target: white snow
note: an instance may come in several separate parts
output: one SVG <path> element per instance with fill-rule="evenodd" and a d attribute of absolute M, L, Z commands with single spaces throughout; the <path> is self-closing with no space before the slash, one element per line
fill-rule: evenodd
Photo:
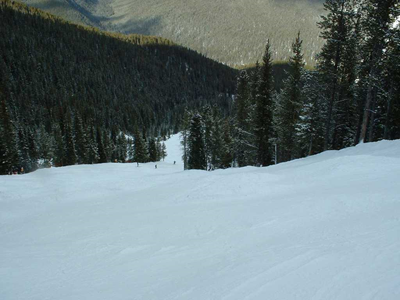
<path fill-rule="evenodd" d="M 174 164 L 172 163 L 180 164 L 183 166 L 182 153 L 182 147 L 180 141 L 180 134 L 175 134 L 170 137 L 165 143 L 167 150 L 167 157 L 165 158 L 165 162 Z"/>
<path fill-rule="evenodd" d="M 175 135 L 167 144 L 169 157 L 155 169 L 153 164 L 105 164 L 46 169 L 25 175 L 0 177 L 0 300 L 83 299 L 87 300 L 170 299 L 204 300 L 209 299 L 280 299 L 350 299 L 400 299 L 400 141 L 387 141 L 362 145 L 340 151 L 330 151 L 319 155 L 266 168 L 246 168 L 214 171 L 182 171 L 178 139 Z"/>

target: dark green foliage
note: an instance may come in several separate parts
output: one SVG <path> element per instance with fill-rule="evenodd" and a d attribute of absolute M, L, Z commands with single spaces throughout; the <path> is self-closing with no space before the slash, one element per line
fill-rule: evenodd
<path fill-rule="evenodd" d="M 133 139 L 129 138 L 127 140 L 127 152 L 128 162 L 133 162 L 134 158 L 134 144 Z"/>
<path fill-rule="evenodd" d="M 36 139 L 38 152 L 37 153 L 38 157 L 43 159 L 41 166 L 47 168 L 51 166 L 53 157 L 54 157 L 55 144 L 54 137 L 48 133 L 47 132 L 44 127 L 45 126 L 41 126 L 38 130 L 37 135 L 37 141 Z"/>
<path fill-rule="evenodd" d="M 270 44 L 268 40 L 263 58 L 263 64 L 261 68 L 260 79 L 256 99 L 256 106 L 254 124 L 255 144 L 257 148 L 257 165 L 267 166 L 272 163 L 272 145 L 270 140 L 273 136 L 273 93 L 272 62 Z"/>
<path fill-rule="evenodd" d="M 98 162 L 100 158 L 99 153 L 99 151 L 96 136 L 96 132 L 93 125 L 91 125 L 89 131 L 88 140 L 86 151 L 87 155 L 85 163 L 88 164 L 93 164 Z"/>
<path fill-rule="evenodd" d="M 100 127 L 97 127 L 96 130 L 96 139 L 98 152 L 99 156 L 98 163 L 106 163 L 107 161 L 107 155 L 105 149 L 105 147 L 103 141 L 102 133 Z"/>
<path fill-rule="evenodd" d="M 231 127 L 229 123 L 229 120 L 225 120 L 223 124 L 223 133 L 221 157 L 221 165 L 220 167 L 224 169 L 232 167 L 233 161 L 233 151 L 234 153 L 233 146 L 233 140 L 231 134 Z"/>
<path fill-rule="evenodd" d="M 118 149 L 119 157 L 121 162 L 125 162 L 126 161 L 127 153 L 127 141 L 126 137 L 124 133 L 123 132 L 120 136 L 118 144 Z"/>
<path fill-rule="evenodd" d="M 229 119 L 224 119 L 220 110 L 216 107 L 205 106 L 202 110 L 202 116 L 200 113 L 187 111 L 184 117 L 185 130 L 181 131 L 182 144 L 187 157 L 187 167 L 184 169 L 199 169 L 211 171 L 217 169 L 230 168 L 233 164 L 234 143 L 231 134 L 231 127 L 229 123 Z M 206 132 L 210 132 L 208 138 L 206 138 Z M 209 156 L 206 155 L 206 148 L 209 152 Z M 208 119 L 208 122 L 204 122 L 203 119 Z"/>
<path fill-rule="evenodd" d="M 211 106 L 207 105 L 202 108 L 201 114 L 203 123 L 204 135 L 204 150 L 206 158 L 207 164 L 209 166 L 210 166 L 212 157 L 212 141 L 213 133 L 214 115 L 213 117 Z"/>
<path fill-rule="evenodd" d="M 205 151 L 203 120 L 201 114 L 195 113 L 191 119 L 188 140 L 189 155 L 188 160 L 188 169 L 193 169 L 206 170 L 207 168 L 206 154 Z"/>
<path fill-rule="evenodd" d="M 220 113 L 215 108 L 213 112 L 213 117 L 211 125 L 211 140 L 208 146 L 210 150 L 210 159 L 208 164 L 210 170 L 222 168 L 223 149 L 223 145 L 224 141 L 223 142 L 222 121 L 223 121 L 220 117 Z"/>
<path fill-rule="evenodd" d="M 188 169 L 189 149 L 189 144 L 188 139 L 189 141 L 190 127 L 192 116 L 192 112 L 191 112 L 187 109 L 185 109 L 185 111 L 183 115 L 181 126 L 181 142 L 183 153 L 182 159 L 183 159 L 184 166 L 184 170 Z"/>
<path fill-rule="evenodd" d="M 148 142 L 149 162 L 156 162 L 160 160 L 160 156 L 157 147 L 156 139 L 154 138 L 150 138 Z"/>
<path fill-rule="evenodd" d="M 17 135 L 18 139 L 19 159 L 19 166 L 23 168 L 26 172 L 29 172 L 30 168 L 30 160 L 28 139 L 26 135 L 26 132 L 24 132 L 23 128 L 18 128 L 18 132 Z"/>
<path fill-rule="evenodd" d="M 146 142 L 139 130 L 140 129 L 136 128 L 134 134 L 134 162 L 143 163 L 148 162 L 149 158 L 148 155 L 148 151 L 146 146 Z"/>
<path fill-rule="evenodd" d="M 273 84 L 274 89 L 276 92 L 280 92 L 284 85 L 284 83 L 288 76 L 288 72 L 290 71 L 290 65 L 289 61 L 272 61 L 272 74 L 274 79 Z M 250 79 L 250 83 L 249 83 L 251 92 L 258 90 L 252 85 L 257 85 L 259 79 L 251 75 L 259 76 L 259 64 L 258 62 L 254 65 L 250 65 L 240 68 L 246 70 L 249 75 Z M 253 99 L 256 95 L 252 95 Z"/>
<path fill-rule="evenodd" d="M 362 79 L 366 88 L 364 99 L 364 104 L 363 119 L 359 141 L 373 141 L 377 139 L 376 133 L 380 137 L 383 132 L 376 132 L 381 123 L 379 120 L 380 114 L 386 114 L 388 118 L 387 112 L 380 110 L 387 106 L 388 96 L 392 93 L 388 85 L 385 86 L 384 73 L 387 66 L 384 62 L 386 54 L 385 49 L 390 48 L 390 43 L 396 32 L 400 28 L 392 29 L 392 25 L 400 16 L 399 4 L 397 0 L 387 0 L 383 1 L 377 0 L 367 0 L 364 7 L 365 16 L 362 20 L 364 42 L 361 49 L 365 58 L 360 66 L 365 76 Z M 398 47 L 398 42 L 394 44 Z M 386 94 L 381 92 L 386 90 Z"/>
<path fill-rule="evenodd" d="M 318 24 L 321 30 L 321 36 L 326 42 L 320 54 L 317 67 L 322 77 L 325 86 L 324 87 L 327 111 L 325 130 L 325 136 L 324 149 L 326 150 L 332 147 L 332 136 L 335 125 L 336 113 L 335 109 L 336 103 L 340 103 L 343 100 L 341 75 L 345 67 L 343 57 L 348 45 L 348 38 L 352 31 L 353 21 L 355 17 L 352 13 L 352 0 L 327 0 L 324 6 L 328 16 L 322 16 L 322 21 Z"/>
<path fill-rule="evenodd" d="M 72 165 L 76 164 L 77 160 L 76 152 L 75 148 L 75 144 L 73 135 L 72 128 L 70 124 L 66 124 L 64 130 L 64 134 L 65 134 L 64 138 L 65 152 L 65 161 L 64 165 L 69 166 L 67 165 Z"/>
<path fill-rule="evenodd" d="M 383 138 L 388 139 L 400 139 L 400 66 L 400 30 L 393 30 L 393 34 L 389 42 L 385 58 L 385 63 L 386 67 L 384 73 L 384 78 L 387 92 L 385 99 L 387 100 L 382 103 L 383 108 L 384 122 L 382 122 L 383 128 Z"/>
<path fill-rule="evenodd" d="M 236 144 L 235 155 L 236 161 L 239 167 L 245 166 L 249 164 L 250 154 L 249 152 L 253 150 L 251 146 L 253 135 L 252 137 L 250 126 L 252 110 L 250 106 L 254 98 L 256 93 L 252 93 L 257 90 L 258 69 L 256 68 L 253 73 L 253 86 L 250 85 L 250 78 L 245 70 L 241 71 L 237 84 L 237 91 L 235 101 L 235 146 Z"/>
<path fill-rule="evenodd" d="M 323 107 L 323 99 L 321 96 L 321 84 L 318 79 L 318 74 L 315 72 L 306 72 L 304 76 L 304 83 L 302 93 L 303 96 L 301 109 L 299 113 L 299 118 L 295 128 L 296 137 L 295 142 L 299 157 L 303 157 L 316 154 L 322 152 L 324 147 L 325 121 L 324 117 L 325 115 Z"/>
<path fill-rule="evenodd" d="M 1 84 L 0 86 L 0 174 L 7 174 L 15 170 L 15 168 L 19 167 L 19 159 L 16 140 L 16 136 L 14 126 L 10 116 L 5 97 L 1 89 Z M 24 146 L 28 146 L 26 143 Z"/>
<path fill-rule="evenodd" d="M 61 126 L 55 125 L 53 129 L 52 134 L 54 138 L 55 141 L 53 161 L 54 165 L 58 167 L 60 166 L 64 166 L 65 164 L 65 147 L 61 130 Z"/>
<path fill-rule="evenodd" d="M 167 150 L 166 146 L 164 142 L 161 143 L 160 152 L 160 160 L 161 158 L 164 162 L 164 160 L 167 155 Z M 158 142 L 159 144 L 159 141 Z"/>
<path fill-rule="evenodd" d="M 104 149 L 105 156 L 107 162 L 111 161 L 115 161 L 115 159 L 122 161 L 124 161 L 125 157 L 120 151 L 119 144 L 120 146 L 119 141 L 120 142 L 118 138 L 120 136 L 115 137 L 115 139 L 110 138 L 110 134 L 107 130 L 103 130 L 102 135 L 102 141 Z M 123 159 L 120 158 L 123 157 Z"/>
<path fill-rule="evenodd" d="M 75 146 L 77 158 L 77 162 L 80 164 L 85 163 L 87 160 L 88 151 L 87 147 L 88 141 L 86 133 L 83 128 L 82 121 L 80 117 L 79 116 L 75 116 L 74 121 L 74 126 Z"/>
<path fill-rule="evenodd" d="M 276 129 L 278 141 L 277 142 L 279 149 L 278 161 L 281 162 L 292 160 L 298 156 L 296 149 L 295 137 L 296 133 L 295 129 L 298 122 L 303 99 L 303 85 L 302 78 L 304 71 L 304 63 L 302 51 L 302 41 L 299 33 L 296 39 L 292 45 L 292 49 L 293 55 L 290 59 L 290 69 L 288 78 L 285 81 L 283 90 L 278 98 L 278 102 L 276 110 Z"/>

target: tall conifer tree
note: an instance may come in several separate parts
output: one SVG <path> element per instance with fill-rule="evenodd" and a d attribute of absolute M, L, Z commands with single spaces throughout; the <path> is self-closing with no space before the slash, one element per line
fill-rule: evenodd
<path fill-rule="evenodd" d="M 317 24 L 321 30 L 321 37 L 325 39 L 325 43 L 319 56 L 317 68 L 321 75 L 325 84 L 324 90 L 327 95 L 323 98 L 327 100 L 326 107 L 326 115 L 325 134 L 324 149 L 326 150 L 330 148 L 332 144 L 332 135 L 334 126 L 335 112 L 335 104 L 340 101 L 339 97 L 340 85 L 340 75 L 346 43 L 350 25 L 348 17 L 351 8 L 349 7 L 351 0 L 327 0 L 324 4 L 324 8 L 327 13 L 327 16 L 322 16 L 322 21 Z"/>
<path fill-rule="evenodd" d="M 290 59 L 290 69 L 287 80 L 284 83 L 284 87 L 279 97 L 276 111 L 277 113 L 276 130 L 278 138 L 278 144 L 280 156 L 279 161 L 288 161 L 295 158 L 298 154 L 296 149 L 295 136 L 296 132 L 295 129 L 298 122 L 303 99 L 302 88 L 303 83 L 302 80 L 304 69 L 304 63 L 302 51 L 302 41 L 300 38 L 300 31 L 292 46 L 293 55 Z"/>
<path fill-rule="evenodd" d="M 236 162 L 239 167 L 242 167 L 251 164 L 251 152 L 254 151 L 252 144 L 254 137 L 250 129 L 251 113 L 251 91 L 249 81 L 249 76 L 245 70 L 240 72 L 237 82 L 237 92 L 235 100 L 235 152 Z"/>
<path fill-rule="evenodd" d="M 385 48 L 387 47 L 390 40 L 391 30 L 392 25 L 399 16 L 399 5 L 398 0 L 366 0 L 365 10 L 366 12 L 363 21 L 363 32 L 365 43 L 362 49 L 364 55 L 363 66 L 367 70 L 365 80 L 366 91 L 362 125 L 361 127 L 360 142 L 368 140 L 371 141 L 374 139 L 374 120 L 375 110 L 378 92 L 382 87 L 382 60 Z M 367 138 L 367 131 L 369 132 Z"/>
<path fill-rule="evenodd" d="M 260 81 L 259 80 L 258 90 L 256 98 L 256 106 L 254 124 L 254 128 L 257 151 L 257 165 L 267 166 L 272 163 L 272 150 L 271 139 L 273 136 L 273 89 L 272 66 L 271 49 L 269 40 L 268 40 L 263 58 L 263 64 L 261 68 Z"/>
<path fill-rule="evenodd" d="M 148 161 L 148 153 L 145 140 L 144 141 L 143 136 L 140 132 L 138 127 L 136 125 L 134 135 L 134 161 L 140 163 L 144 163 Z"/>
<path fill-rule="evenodd" d="M 200 114 L 196 113 L 191 118 L 190 128 L 188 140 L 189 150 L 188 165 L 188 169 L 195 169 L 206 170 L 207 166 L 204 141 L 204 130 L 203 126 L 204 126 L 202 118 Z"/>

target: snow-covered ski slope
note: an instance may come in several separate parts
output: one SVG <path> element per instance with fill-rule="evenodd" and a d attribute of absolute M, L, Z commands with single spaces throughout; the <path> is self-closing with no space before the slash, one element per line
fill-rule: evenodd
<path fill-rule="evenodd" d="M 289 299 L 350 299 L 400 300 L 400 141 L 386 141 L 358 146 L 340 151 L 332 151 L 304 159 L 266 168 L 247 168 L 214 171 L 182 171 L 182 163 L 172 164 L 180 156 L 176 135 L 167 144 L 170 157 L 156 169 L 153 163 L 137 166 L 133 164 L 108 164 L 47 169 L 21 176 L 0 176 L 0 299 L 59 300 L 97 300 L 238 299 L 282 300 Z"/>

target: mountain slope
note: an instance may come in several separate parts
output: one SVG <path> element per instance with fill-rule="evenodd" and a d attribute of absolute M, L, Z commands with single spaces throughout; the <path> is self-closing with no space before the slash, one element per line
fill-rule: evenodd
<path fill-rule="evenodd" d="M 178 127 L 184 107 L 197 107 L 207 102 L 214 103 L 226 108 L 235 89 L 236 71 L 228 67 L 205 57 L 194 51 L 176 45 L 166 39 L 137 35 L 126 35 L 102 32 L 93 28 L 74 25 L 39 10 L 22 5 L 1 0 L 0 17 L 3 22 L 0 30 L 0 98 L 4 95 L 12 114 L 14 122 L 21 123 L 33 129 L 43 125 L 49 133 L 54 125 L 71 115 L 80 115 L 86 128 L 92 122 L 97 126 L 123 131 L 133 132 L 135 125 L 159 133 L 160 129 L 170 130 Z"/>
<path fill-rule="evenodd" d="M 287 0 L 283 1 L 271 0 L 250 1 L 246 0 L 199 1 L 191 0 L 151 0 L 147 1 L 135 0 L 24 0 L 25 3 L 48 10 L 73 21 L 97 26 L 103 29 L 119 31 L 126 33 L 136 33 L 161 36 L 198 51 L 214 59 L 233 65 L 253 63 L 261 57 L 267 39 L 270 39 L 274 48 L 274 59 L 281 60 L 287 60 L 290 55 L 291 44 L 300 30 L 304 41 L 305 58 L 309 63 L 313 63 L 315 54 L 319 51 L 322 41 L 318 38 L 319 32 L 316 23 L 322 13 L 322 0 Z"/>
<path fill-rule="evenodd" d="M 182 164 L 172 164 L 179 154 L 179 140 L 175 137 L 167 143 L 172 157 L 154 168 L 154 164 L 117 164 L 87 165 L 41 170 L 27 175 L 0 177 L 0 295 L 2 300 L 17 299 L 88 299 L 163 299 L 280 299 L 343 299 L 398 299 L 400 295 L 400 260 L 398 254 L 400 243 L 400 204 L 398 179 L 400 175 L 400 141 L 385 141 L 334 151 L 266 168 L 227 169 L 213 172 L 197 171 L 182 171 Z"/>

